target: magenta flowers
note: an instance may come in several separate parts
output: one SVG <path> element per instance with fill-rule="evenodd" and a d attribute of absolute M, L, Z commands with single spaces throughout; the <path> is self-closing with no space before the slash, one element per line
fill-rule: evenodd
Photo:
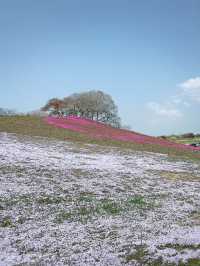
<path fill-rule="evenodd" d="M 101 139 L 120 140 L 118 141 L 132 142 L 142 144 L 156 144 L 165 147 L 171 147 L 179 149 L 200 150 L 200 148 L 177 143 L 162 139 L 141 134 L 135 132 L 122 129 L 117 129 L 99 122 L 88 119 L 81 118 L 73 115 L 66 117 L 49 117 L 45 118 L 45 122 L 51 125 L 58 127 L 67 129 L 76 132 L 83 133 L 92 138 Z"/>

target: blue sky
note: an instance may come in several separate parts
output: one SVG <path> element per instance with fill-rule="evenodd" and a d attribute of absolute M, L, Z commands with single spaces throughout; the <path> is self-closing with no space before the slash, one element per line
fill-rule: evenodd
<path fill-rule="evenodd" d="M 63 97 L 72 93 L 92 89 L 100 89 L 112 95 L 119 107 L 119 111 L 124 123 L 130 125 L 133 130 L 153 135 L 189 132 L 200 132 L 200 125 L 198 117 L 200 111 L 200 0 L 101 0 L 9 0 L 0 0 L 0 107 L 12 108 L 21 111 L 31 111 L 39 108 L 51 97 Z"/>

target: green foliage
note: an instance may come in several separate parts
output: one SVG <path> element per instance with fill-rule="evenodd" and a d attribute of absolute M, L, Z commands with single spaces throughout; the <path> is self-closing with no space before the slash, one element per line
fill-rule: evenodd
<path fill-rule="evenodd" d="M 187 266 L 200 266 L 200 259 L 196 258 L 192 258 L 194 259 L 189 259 L 186 265 Z"/>
<path fill-rule="evenodd" d="M 200 143 L 200 134 L 186 133 L 187 134 L 179 135 L 175 135 L 167 136 L 166 138 L 169 140 L 179 143 L 184 144 L 199 143 Z"/>
<path fill-rule="evenodd" d="M 0 227 L 12 227 L 13 225 L 11 218 L 8 216 L 6 217 L 4 217 L 0 223 Z"/>
<path fill-rule="evenodd" d="M 58 204 L 64 201 L 64 198 L 60 197 L 51 197 L 47 195 L 47 196 L 42 197 L 38 199 L 37 198 L 37 203 L 42 204 L 48 204 L 46 205 L 51 204 Z"/>
<path fill-rule="evenodd" d="M 131 198 L 128 200 L 128 204 L 129 203 L 134 205 L 143 206 L 146 204 L 146 200 L 145 202 L 144 197 L 140 196 L 136 196 Z"/>
<path fill-rule="evenodd" d="M 148 253 L 145 248 L 145 246 L 141 246 L 143 245 L 139 246 L 136 246 L 135 249 L 136 249 L 135 252 L 133 252 L 127 255 L 126 257 L 126 261 L 127 263 L 131 262 L 136 261 L 141 265 L 145 265 L 143 264 L 148 262 L 147 261 L 145 257 L 149 254 Z"/>
<path fill-rule="evenodd" d="M 106 212 L 106 214 L 111 215 L 116 215 L 120 213 L 123 209 L 122 206 L 119 205 L 115 202 L 110 201 L 108 200 L 109 201 L 104 201 L 102 205 L 100 205 L 100 208 L 103 209 L 101 210 Z"/>
<path fill-rule="evenodd" d="M 175 249 L 178 251 L 181 251 L 185 249 L 195 250 L 199 250 L 200 248 L 200 244 L 198 245 L 183 245 L 177 244 L 170 243 L 157 247 L 160 249 L 164 249 L 168 248 Z"/>
<path fill-rule="evenodd" d="M 63 211 L 59 213 L 56 217 L 55 222 L 58 223 L 62 223 L 66 220 L 71 220 L 73 216 L 74 215 L 70 212 L 67 212 Z"/>
<path fill-rule="evenodd" d="M 73 221 L 81 221 L 91 219 L 91 218 L 99 215 L 106 216 L 116 216 L 122 214 L 120 213 L 124 213 L 135 210 L 139 211 L 145 207 L 148 207 L 149 205 L 146 200 L 142 197 L 138 196 L 123 200 L 115 201 L 109 198 L 101 199 L 97 199 L 94 195 L 90 195 L 84 194 L 85 195 L 80 195 L 78 198 L 74 199 L 75 207 L 69 211 L 62 210 L 56 217 L 55 222 L 59 222 L 60 223 L 66 221 L 64 220 Z M 151 207 L 153 206 L 151 203 Z"/>

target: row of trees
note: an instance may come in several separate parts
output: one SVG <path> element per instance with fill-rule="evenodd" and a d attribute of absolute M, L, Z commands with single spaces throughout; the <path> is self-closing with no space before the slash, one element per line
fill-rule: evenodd
<path fill-rule="evenodd" d="M 16 112 L 13 110 L 8 109 L 4 108 L 0 108 L 0 116 L 11 116 L 16 115 Z"/>
<path fill-rule="evenodd" d="M 117 106 L 113 100 L 111 96 L 101 91 L 90 90 L 90 91 L 80 93 L 76 93 L 62 99 L 54 98 L 49 100 L 46 104 L 42 109 L 42 111 L 48 111 L 50 115 L 76 115 L 82 117 L 87 118 L 108 124 L 109 124 L 115 127 L 120 127 L 120 119 L 118 115 L 118 110 Z"/>

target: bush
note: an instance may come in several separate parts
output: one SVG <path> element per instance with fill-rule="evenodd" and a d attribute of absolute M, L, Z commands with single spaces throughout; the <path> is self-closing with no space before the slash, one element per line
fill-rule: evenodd
<path fill-rule="evenodd" d="M 186 133 L 181 136 L 184 138 L 194 138 L 195 136 L 195 134 L 193 133 Z"/>

